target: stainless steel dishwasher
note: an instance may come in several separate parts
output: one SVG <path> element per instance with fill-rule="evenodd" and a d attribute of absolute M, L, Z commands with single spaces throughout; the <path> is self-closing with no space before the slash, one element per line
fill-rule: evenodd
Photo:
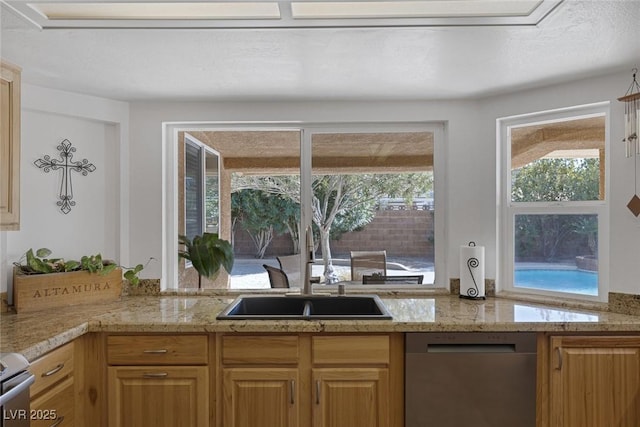
<path fill-rule="evenodd" d="M 405 343 L 405 427 L 535 427 L 536 405 L 536 333 L 407 333 Z"/>

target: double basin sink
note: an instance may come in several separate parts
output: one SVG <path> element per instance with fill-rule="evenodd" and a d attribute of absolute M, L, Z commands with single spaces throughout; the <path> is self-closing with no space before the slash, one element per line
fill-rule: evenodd
<path fill-rule="evenodd" d="M 221 320 L 311 320 L 370 319 L 391 319 L 392 317 L 378 296 L 372 295 L 327 296 L 323 295 L 280 295 L 274 296 L 252 295 L 238 297 L 230 304 L 224 310 L 217 318 Z"/>

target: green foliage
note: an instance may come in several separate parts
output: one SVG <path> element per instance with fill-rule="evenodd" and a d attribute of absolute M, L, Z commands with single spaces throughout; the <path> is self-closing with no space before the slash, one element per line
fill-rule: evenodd
<path fill-rule="evenodd" d="M 512 200 L 516 202 L 539 202 L 599 200 L 600 168 L 599 159 L 540 159 L 512 172 Z M 516 258 L 522 260 L 543 260 L 548 261 L 571 257 L 584 252 L 584 247 L 588 246 L 590 253 L 597 254 L 597 217 L 593 215 L 567 215 L 551 214 L 535 215 L 516 215 L 515 230 L 515 240 Z"/>
<path fill-rule="evenodd" d="M 29 249 L 14 265 L 24 274 L 39 274 L 56 273 L 78 271 L 85 271 L 106 275 L 114 271 L 116 268 L 121 267 L 124 271 L 123 275 L 131 284 L 135 286 L 139 284 L 139 280 L 138 273 L 143 270 L 144 266 L 140 264 L 133 268 L 124 267 L 108 260 L 103 260 L 101 254 L 83 256 L 80 261 L 72 260 L 65 260 L 62 258 L 47 258 L 53 253 L 47 248 L 40 248 L 34 254 L 33 249 Z"/>
<path fill-rule="evenodd" d="M 512 200 L 518 202 L 555 201 L 576 201 L 599 200 L 599 179 L 600 171 L 599 159 L 592 158 L 590 159 L 540 159 L 512 172 Z"/>
<path fill-rule="evenodd" d="M 312 210 L 313 222 L 320 236 L 320 244 L 325 265 L 325 277 L 331 261 L 331 253 L 329 245 L 329 237 L 338 238 L 344 233 L 361 229 L 373 219 L 377 202 L 383 196 L 404 198 L 410 204 L 415 196 L 429 192 L 433 189 L 433 175 L 429 173 L 405 173 L 403 174 L 361 174 L 339 175 L 314 175 L 312 185 Z M 299 210 L 300 198 L 300 177 L 296 175 L 263 177 L 251 176 L 234 177 L 231 188 L 234 193 L 244 190 L 259 190 L 271 196 L 266 199 L 277 198 L 288 199 L 296 204 L 295 208 Z M 261 218 L 262 226 L 282 223 L 282 214 L 272 219 Z M 238 218 L 238 211 L 234 212 L 231 217 Z M 261 210 L 261 206 L 257 205 L 251 209 Z"/>
<path fill-rule="evenodd" d="M 216 233 L 205 233 L 202 235 L 197 235 L 191 240 L 185 236 L 179 236 L 179 243 L 184 245 L 184 250 L 178 250 L 178 257 L 191 261 L 199 276 L 199 287 L 201 287 L 201 276 L 212 278 L 216 276 L 222 266 L 229 274 L 233 268 L 234 256 L 231 244 L 226 240 L 220 239 Z"/>
<path fill-rule="evenodd" d="M 245 229 L 251 233 L 255 233 L 265 229 L 269 225 L 273 226 L 275 233 L 282 233 L 286 231 L 285 218 L 296 215 L 292 211 L 299 211 L 299 205 L 288 198 L 280 196 L 273 196 L 263 191 L 256 189 L 245 189 L 232 194 L 232 216 L 241 217 L 244 225 Z"/>
<path fill-rule="evenodd" d="M 286 232 L 295 232 L 298 226 L 300 209 L 298 204 L 290 198 L 279 195 L 271 195 L 264 191 L 256 189 L 244 189 L 233 193 L 231 198 L 232 210 L 232 218 L 241 219 L 244 228 L 250 235 L 256 247 L 256 257 L 262 258 L 274 235 Z"/>
<path fill-rule="evenodd" d="M 410 203 L 416 195 L 423 194 L 433 189 L 432 173 L 407 173 L 403 174 L 365 174 L 343 175 L 314 175 L 312 184 L 313 190 L 312 208 L 314 223 L 329 229 L 336 227 L 335 238 L 343 233 L 360 229 L 372 220 L 378 199 L 385 196 L 401 197 Z M 232 184 L 233 189 L 232 200 L 232 217 L 239 217 L 241 212 L 234 203 L 234 196 L 243 189 L 259 190 L 270 195 L 267 199 L 273 198 L 274 195 L 292 201 L 287 207 L 279 206 L 285 217 L 297 223 L 300 218 L 286 213 L 292 210 L 299 212 L 300 196 L 300 177 L 296 175 L 282 176 L 257 177 L 253 176 L 234 177 Z M 254 209 L 261 209 L 260 204 L 251 207 L 247 206 L 243 212 Z M 276 221 L 284 217 L 280 214 L 275 216 Z M 243 216 L 243 221 L 247 219 Z"/>

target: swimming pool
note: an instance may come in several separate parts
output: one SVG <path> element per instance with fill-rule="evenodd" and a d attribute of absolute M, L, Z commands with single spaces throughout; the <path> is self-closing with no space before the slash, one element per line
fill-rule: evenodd
<path fill-rule="evenodd" d="M 596 296 L 598 293 L 598 274 L 595 272 L 590 272 L 582 270 L 548 269 L 516 269 L 514 276 L 514 286 L 519 287 L 562 292 L 566 292 Z"/>

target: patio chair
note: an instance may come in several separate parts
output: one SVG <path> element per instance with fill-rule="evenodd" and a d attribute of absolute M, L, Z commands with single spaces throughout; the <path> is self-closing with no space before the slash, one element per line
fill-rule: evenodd
<path fill-rule="evenodd" d="M 387 275 L 386 258 L 386 251 L 351 251 L 351 281 L 360 281 L 365 274 L 370 275 L 376 273 L 385 276 Z"/>
<path fill-rule="evenodd" d="M 424 275 L 396 275 L 392 276 L 374 275 L 362 275 L 362 283 L 365 284 L 423 284 Z"/>
<path fill-rule="evenodd" d="M 302 287 L 302 283 L 304 275 L 300 271 L 300 254 L 293 254 L 295 255 L 280 256 L 276 257 L 282 271 L 284 271 L 289 281 L 290 286 L 297 287 Z M 320 276 L 312 276 L 311 279 L 311 283 L 320 283 Z"/>
<path fill-rule="evenodd" d="M 287 275 L 283 270 L 276 267 L 270 266 L 264 263 L 263 266 L 266 270 L 268 274 L 271 288 L 290 288 L 289 281 Z"/>

